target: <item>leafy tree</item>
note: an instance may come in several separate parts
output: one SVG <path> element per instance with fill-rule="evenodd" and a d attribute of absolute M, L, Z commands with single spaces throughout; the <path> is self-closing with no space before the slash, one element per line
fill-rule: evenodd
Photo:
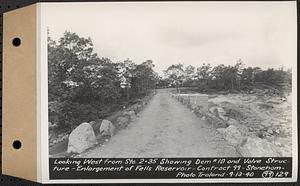
<path fill-rule="evenodd" d="M 260 71 L 261 73 L 261 69 L 257 67 L 248 67 L 243 69 L 241 75 L 242 89 L 252 89 L 253 85 L 254 86 L 255 81 L 255 77 Z"/>
<path fill-rule="evenodd" d="M 222 78 L 225 76 L 226 68 L 227 67 L 223 64 L 219 64 L 221 65 L 216 66 L 212 69 L 211 74 L 212 79 L 215 83 L 215 87 L 219 89 L 224 89 L 225 79 Z"/>
<path fill-rule="evenodd" d="M 212 77 L 216 82 L 216 84 L 218 88 L 227 90 L 230 89 L 234 90 L 235 88 L 239 89 L 240 85 L 241 75 L 241 70 L 243 65 L 240 59 L 234 66 L 228 65 L 230 66 L 226 66 L 223 64 L 219 65 L 213 68 L 212 73 Z"/>
<path fill-rule="evenodd" d="M 169 66 L 164 72 L 167 77 L 171 82 L 171 84 L 175 86 L 178 93 L 179 90 L 179 87 L 182 85 L 185 75 L 183 68 L 183 64 L 179 64 L 181 63 L 178 64 Z"/>
<path fill-rule="evenodd" d="M 57 43 L 52 40 L 48 34 L 48 67 L 49 77 L 48 81 L 49 99 L 49 115 L 50 121 L 56 121 L 61 127 L 65 127 L 69 128 L 77 125 L 83 122 L 98 118 L 106 114 L 111 110 L 106 104 L 116 101 L 120 96 L 120 82 L 116 65 L 106 58 L 99 58 L 96 53 L 93 52 L 93 45 L 90 38 L 79 37 L 77 34 L 69 32 L 65 32 L 63 36 L 59 39 Z"/>
<path fill-rule="evenodd" d="M 198 79 L 203 79 L 207 80 L 211 78 L 212 68 L 210 64 L 207 64 L 203 63 L 201 67 L 197 68 L 197 75 Z"/>
<path fill-rule="evenodd" d="M 212 75 L 212 68 L 210 64 L 206 64 L 204 63 L 198 68 L 197 69 L 197 75 L 198 81 L 203 82 L 201 85 L 203 85 L 205 90 L 209 89 L 208 88 L 208 83 L 210 79 L 211 81 Z"/>
<path fill-rule="evenodd" d="M 126 99 L 129 100 L 130 98 L 130 90 L 132 86 L 132 79 L 134 71 L 136 67 L 136 65 L 132 60 L 128 59 L 123 62 L 119 63 L 118 66 L 120 81 L 120 87 L 125 90 L 124 93 L 126 95 Z"/>
<path fill-rule="evenodd" d="M 137 94 L 145 95 L 149 90 L 155 88 L 156 82 L 157 82 L 157 78 L 156 74 L 153 69 L 154 67 L 153 61 L 152 60 L 148 60 L 140 64 L 135 67 L 133 75 L 134 74 L 132 78 L 133 82 L 133 87 Z"/>
<path fill-rule="evenodd" d="M 195 67 L 191 65 L 190 65 L 186 67 L 185 68 L 184 72 L 185 70 L 185 80 L 188 81 L 193 80 L 195 77 L 196 76 Z"/>
<path fill-rule="evenodd" d="M 258 72 L 255 76 L 255 81 L 266 85 L 275 87 L 275 88 L 283 90 L 284 89 L 290 89 L 292 84 L 292 75 L 291 70 L 284 71 L 282 68 L 277 70 L 273 69 L 274 68 L 269 68 L 269 69 Z"/>

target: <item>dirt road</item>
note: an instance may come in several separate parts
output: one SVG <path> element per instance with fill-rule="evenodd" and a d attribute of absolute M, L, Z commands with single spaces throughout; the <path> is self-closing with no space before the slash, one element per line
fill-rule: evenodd
<path fill-rule="evenodd" d="M 199 118 L 183 105 L 173 98 L 164 90 L 159 90 L 157 93 L 143 111 L 139 113 L 139 117 L 125 129 L 119 132 L 107 142 L 80 155 L 80 157 L 120 157 L 124 158 L 129 157 L 234 157 L 238 156 L 234 148 L 227 143 L 214 128 L 210 127 L 207 123 Z"/>

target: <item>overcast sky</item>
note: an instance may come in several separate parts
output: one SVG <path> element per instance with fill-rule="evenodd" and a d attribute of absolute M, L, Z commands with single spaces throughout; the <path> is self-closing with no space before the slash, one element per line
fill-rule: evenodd
<path fill-rule="evenodd" d="M 43 10 L 46 14 L 45 23 L 49 27 L 51 37 L 56 40 L 63 35 L 65 29 L 84 37 L 91 37 L 98 55 L 102 57 L 107 57 L 114 61 L 122 61 L 129 58 L 138 64 L 148 59 L 152 59 L 156 65 L 155 69 L 160 72 L 172 64 L 181 63 L 187 65 L 200 66 L 203 62 L 210 63 L 214 66 L 220 64 L 234 64 L 240 57 L 247 66 L 258 66 L 263 68 L 284 66 L 291 67 L 296 61 L 296 2 L 209 2 L 169 3 L 75 3 L 47 4 Z"/>

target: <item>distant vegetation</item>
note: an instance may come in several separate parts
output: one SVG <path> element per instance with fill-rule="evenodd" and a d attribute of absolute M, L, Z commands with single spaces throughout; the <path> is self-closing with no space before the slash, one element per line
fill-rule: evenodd
<path fill-rule="evenodd" d="M 58 41 L 53 41 L 48 33 L 48 74 L 49 112 L 49 121 L 56 124 L 62 128 L 71 129 L 84 122 L 106 117 L 112 113 L 121 109 L 123 105 L 129 104 L 137 99 L 146 95 L 153 89 L 158 88 L 175 87 L 179 90 L 180 87 L 197 87 L 200 91 L 219 90 L 252 90 L 254 87 L 263 85 L 271 87 L 277 90 L 285 90 L 290 88 L 292 79 L 291 70 L 286 71 L 282 69 L 271 69 L 263 70 L 257 67 L 244 67 L 242 60 L 238 60 L 235 66 L 226 66 L 222 64 L 214 67 L 205 63 L 198 67 L 194 67 L 190 65 L 185 67 L 183 64 L 175 64 L 168 67 L 164 72 L 163 78 L 153 71 L 154 64 L 152 60 L 136 63 L 129 59 L 120 62 L 116 61 L 114 62 L 107 58 L 99 57 L 93 50 L 93 44 L 91 39 L 81 37 L 74 33 L 66 32 Z"/>
<path fill-rule="evenodd" d="M 165 79 L 160 79 L 159 85 L 165 87 L 171 86 L 176 88 L 183 87 L 198 87 L 200 91 L 219 90 L 230 90 L 234 91 L 247 90 L 251 90 L 254 88 L 268 87 L 280 92 L 291 89 L 292 79 L 292 74 L 291 69 L 285 71 L 283 68 L 279 69 L 275 69 L 271 68 L 264 70 L 258 67 L 245 67 L 245 66 L 240 58 L 234 66 L 221 64 L 217 66 L 213 67 L 209 64 L 204 63 L 197 68 L 191 65 L 184 67 L 183 64 L 178 64 L 169 66 L 164 72 Z"/>
<path fill-rule="evenodd" d="M 148 94 L 149 91 L 155 88 L 158 76 L 153 70 L 154 63 L 150 60 L 137 64 L 128 59 L 121 62 L 113 62 L 107 58 L 102 58 L 93 52 L 93 44 L 90 38 L 83 38 L 74 33 L 69 32 L 65 32 L 58 42 L 53 41 L 48 33 L 48 69 L 49 121 L 56 124 L 60 127 L 70 129 L 78 125 L 83 122 L 90 121 L 106 117 L 112 113 L 121 109 L 121 107 L 131 102 Z"/>

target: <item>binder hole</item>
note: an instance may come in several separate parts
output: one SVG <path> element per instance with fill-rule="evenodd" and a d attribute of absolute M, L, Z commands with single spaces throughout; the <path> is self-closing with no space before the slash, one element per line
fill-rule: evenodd
<path fill-rule="evenodd" d="M 21 39 L 19 38 L 14 38 L 12 42 L 13 45 L 17 47 L 21 44 Z"/>
<path fill-rule="evenodd" d="M 19 140 L 15 140 L 13 143 L 13 147 L 16 149 L 20 149 L 21 147 L 21 142 Z"/>

